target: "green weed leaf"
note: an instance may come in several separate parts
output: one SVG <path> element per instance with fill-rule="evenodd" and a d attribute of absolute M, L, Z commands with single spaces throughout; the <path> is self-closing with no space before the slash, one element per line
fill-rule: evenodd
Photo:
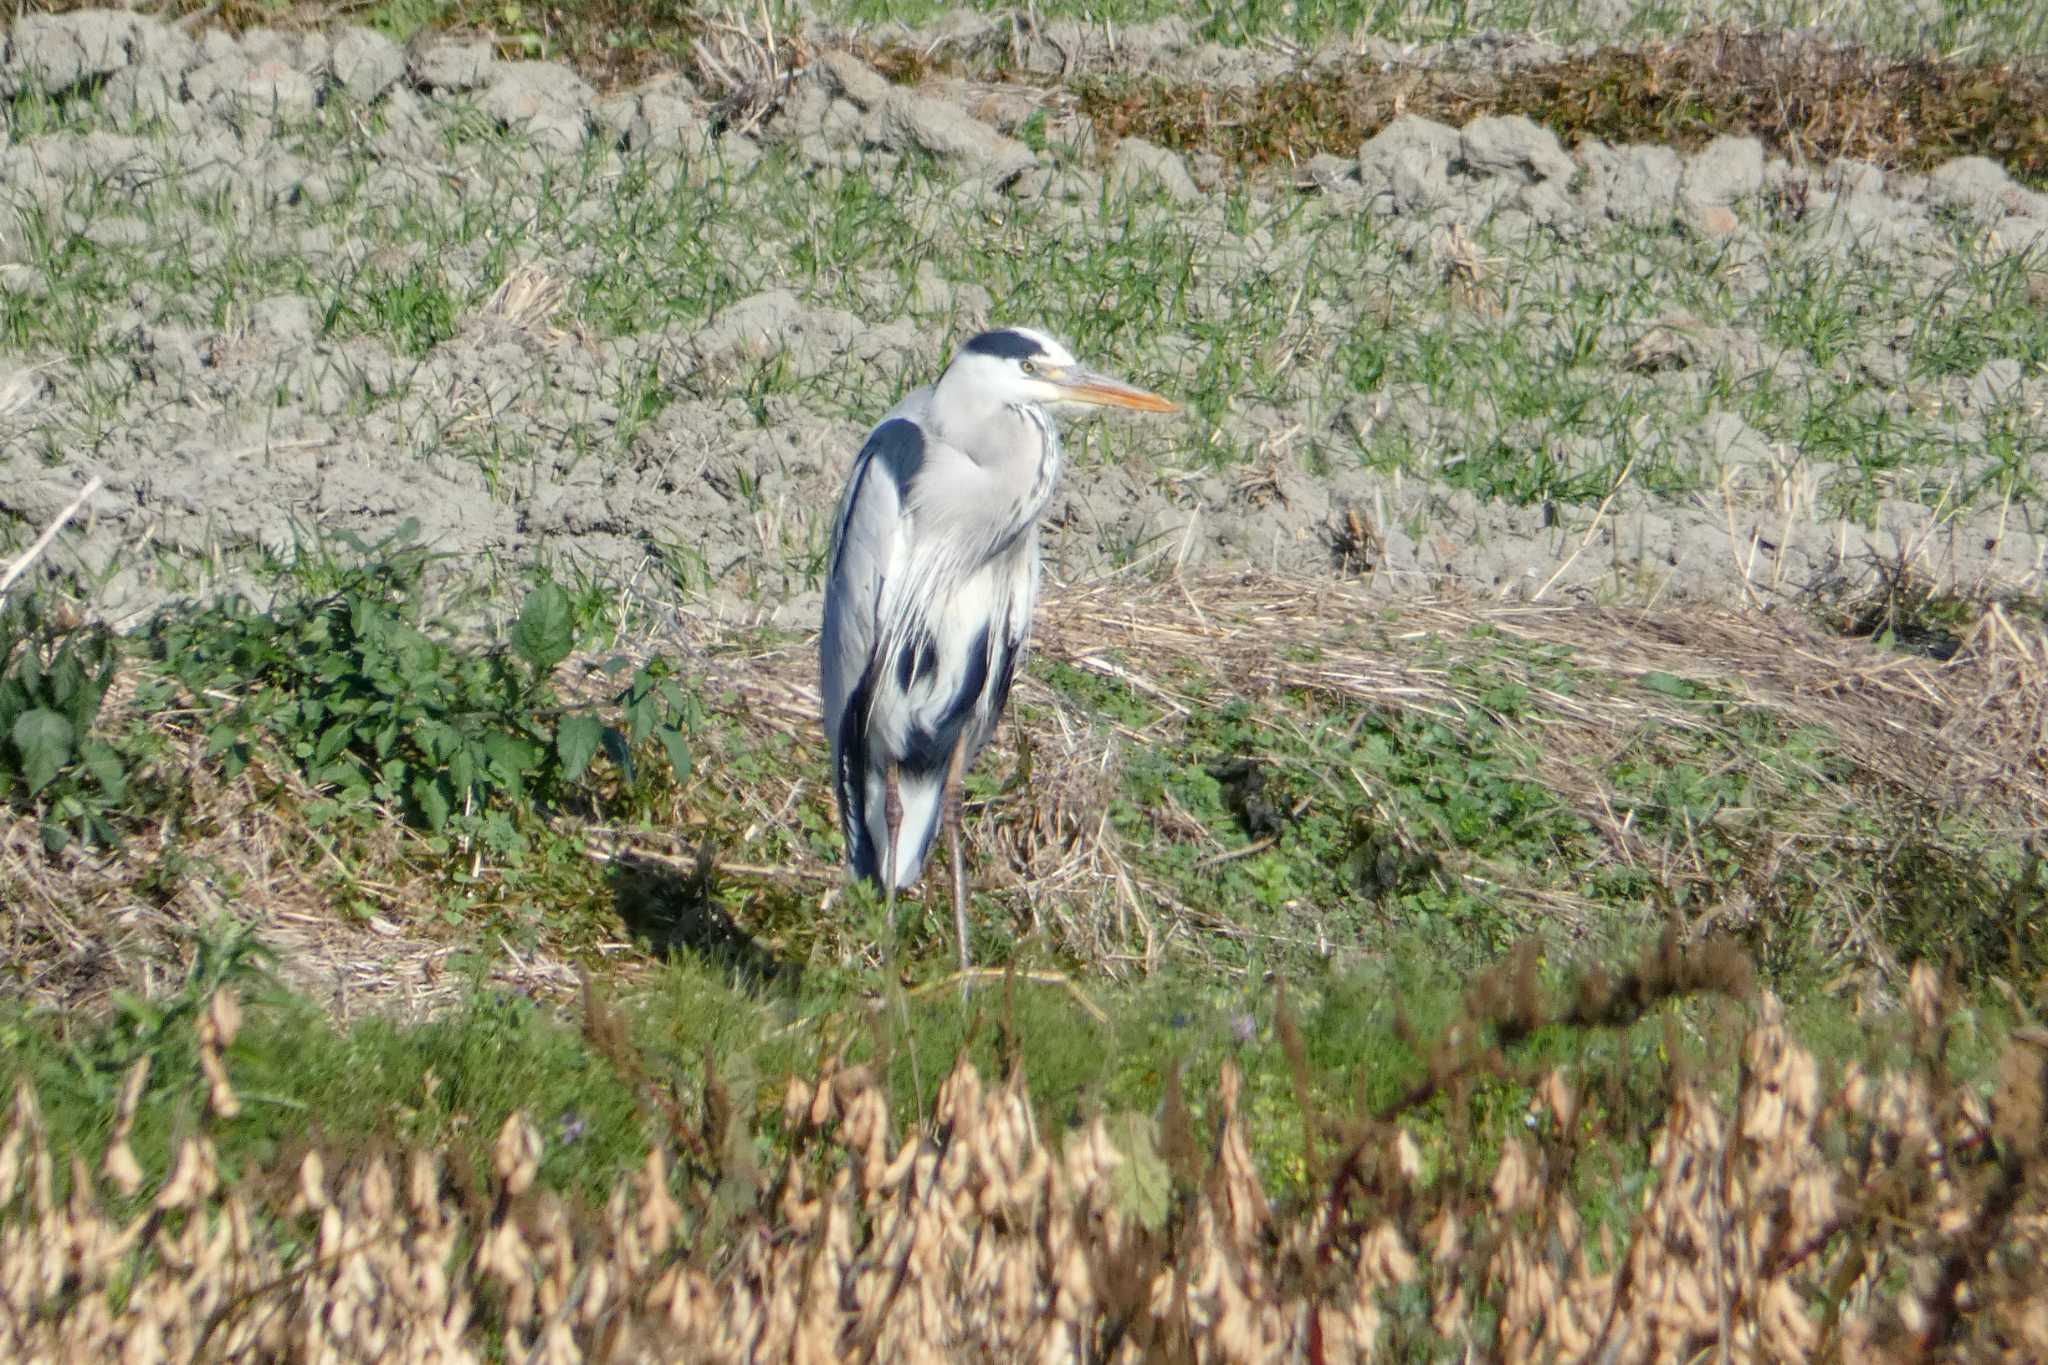
<path fill-rule="evenodd" d="M 31 795 L 38 793 L 54 779 L 71 757 L 75 733 L 72 723 L 56 711 L 39 707 L 20 715 L 13 724 L 11 737 L 20 759 L 21 769 Z"/>
<path fill-rule="evenodd" d="M 677 781 L 682 782 L 687 781 L 691 771 L 692 759 L 686 736 L 677 728 L 665 727 L 655 732 L 666 753 Z"/>
<path fill-rule="evenodd" d="M 421 774 L 413 783 L 414 797 L 429 828 L 437 831 L 445 827 L 453 807 L 441 778 L 433 774 Z"/>
<path fill-rule="evenodd" d="M 1154 1122 L 1144 1114 L 1128 1111 L 1111 1117 L 1108 1126 L 1111 1140 L 1126 1159 L 1110 1175 L 1115 1202 L 1125 1212 L 1151 1229 L 1163 1227 L 1170 1209 L 1171 1175 L 1157 1148 Z"/>
<path fill-rule="evenodd" d="M 557 730 L 556 749 L 564 780 L 572 782 L 580 779 L 597 752 L 603 738 L 604 727 L 595 717 L 578 714 L 564 717 Z"/>
<path fill-rule="evenodd" d="M 639 743 L 655 728 L 656 710 L 651 696 L 643 694 L 627 703 L 624 708 L 629 743 Z"/>
<path fill-rule="evenodd" d="M 524 775 L 538 764 L 539 754 L 537 746 L 511 735 L 500 732 L 488 735 L 484 741 L 487 771 L 494 782 L 517 794 L 524 791 Z"/>
<path fill-rule="evenodd" d="M 1696 695 L 1693 685 L 1684 679 L 1665 672 L 1657 671 L 1644 674 L 1641 679 L 1642 685 L 1649 690 L 1679 699 L 1690 699 Z"/>
<path fill-rule="evenodd" d="M 347 745 L 353 736 L 353 727 L 347 721 L 340 721 L 329 727 L 321 736 L 315 748 L 312 758 L 312 765 L 317 767 L 326 765 Z"/>
<path fill-rule="evenodd" d="M 619 768 L 627 783 L 631 784 L 637 780 L 637 766 L 634 762 L 631 747 L 626 737 L 614 728 L 607 726 L 602 729 L 602 745 L 609 759 Z"/>
<path fill-rule="evenodd" d="M 103 741 L 88 739 L 79 746 L 82 764 L 98 783 L 105 798 L 118 803 L 125 799 L 127 790 L 126 771 L 120 754 L 111 746 Z"/>
<path fill-rule="evenodd" d="M 14 676 L 0 677 L 0 724 L 10 728 L 14 719 L 32 705 L 31 699 L 24 685 Z M 4 644 L 4 639 L 0 639 L 0 644 Z"/>
<path fill-rule="evenodd" d="M 526 594 L 501 648 L 481 648 L 451 635 L 444 621 L 424 615 L 420 579 L 429 557 L 405 547 L 371 546 L 337 536 L 359 559 L 328 557 L 303 565 L 301 591 L 262 611 L 235 597 L 193 613 L 164 614 L 149 629 L 150 652 L 187 690 L 221 707 L 208 721 L 214 758 L 233 765 L 263 754 L 296 765 L 335 804 L 330 818 L 360 804 L 401 805 L 414 826 L 507 853 L 525 847 L 534 808 L 558 804 L 601 754 L 609 756 L 632 788 L 639 742 L 660 732 L 668 763 L 680 774 L 690 769 L 675 710 L 682 695 L 659 660 L 637 667 L 615 655 L 602 668 L 632 677 L 609 706 L 565 708 L 546 676 L 572 654 L 578 639 L 576 598 L 559 583 L 540 581 Z M 14 675 L 0 670 L 0 687 L 20 689 L 26 706 L 58 709 Z M 101 655 L 87 651 L 70 686 L 89 689 Z M 0 738 L 11 720 L 0 712 Z"/>
<path fill-rule="evenodd" d="M 454 752 L 447 766 L 447 781 L 457 793 L 468 793 L 475 787 L 481 775 L 479 761 L 479 746 L 469 742 L 462 742 Z"/>
<path fill-rule="evenodd" d="M 539 674 L 545 675 L 568 656 L 574 647 L 574 625 L 570 600 L 567 591 L 549 580 L 538 585 L 528 593 L 511 638 L 515 651 Z"/>

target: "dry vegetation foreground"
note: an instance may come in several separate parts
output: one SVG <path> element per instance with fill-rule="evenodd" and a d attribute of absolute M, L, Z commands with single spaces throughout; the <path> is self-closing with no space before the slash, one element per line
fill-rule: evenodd
<path fill-rule="evenodd" d="M 1021 1073 L 991 1087 L 964 1061 L 945 1080 L 915 1131 L 899 1133 L 874 1075 L 827 1060 L 814 1079 L 789 1078 L 779 1112 L 784 1158 L 757 1166 L 745 1136 L 751 1120 L 714 1096 L 614 1188 L 600 1216 L 535 1183 L 547 1139 L 523 1114 L 505 1120 L 484 1173 L 461 1178 L 432 1150 L 360 1156 L 308 1149 L 293 1172 L 262 1184 L 224 1180 L 210 1129 L 242 1110 L 222 1053 L 241 1027 L 233 995 L 213 996 L 198 1026 L 211 1096 L 163 1183 L 147 1187 L 127 1139 L 149 1064 L 139 1061 L 123 1083 L 111 1135 L 93 1168 L 72 1151 L 70 1195 L 59 1198 L 34 1090 L 20 1086 L 0 1158 L 0 1345 L 15 1359 L 591 1360 L 1355 1360 L 1436 1356 L 1449 1346 L 1493 1360 L 2040 1360 L 2048 1345 L 2038 1268 L 2048 1248 L 2048 1033 L 2022 1029 L 2007 1046 L 1990 1103 L 1949 1082 L 1942 989 L 1924 967 L 1912 975 L 1912 1059 L 1901 1070 L 1826 1080 L 1765 995 L 1729 1073 L 1670 1074 L 1668 1107 L 1640 1109 L 1558 1070 L 1530 1077 L 1525 1132 L 1477 1146 L 1471 1133 L 1426 1156 L 1402 1116 L 1441 1092 L 1456 1113 L 1501 1062 L 1459 1030 L 1540 1028 L 1545 1012 L 1526 966 L 1481 982 L 1418 1090 L 1380 1115 L 1314 1116 L 1307 1198 L 1274 1205 L 1250 1153 L 1233 1064 L 1198 1120 L 1170 1082 L 1159 1123 L 1113 1133 L 1100 1118 L 1048 1141 Z M 1728 964 L 1667 946 L 1623 982 L 1583 982 L 1573 1013 L 1612 1023 L 1672 991 L 1737 984 Z M 1590 1226 L 1580 1209 L 1623 1154 L 1637 1159 L 1626 1216 Z"/>
<path fill-rule="evenodd" d="M 1541 0 L 1520 17 L 1573 35 L 1435 34 L 1429 5 L 1210 16 L 923 15 L 926 27 L 634 6 L 498 7 L 400 45 L 423 11 L 373 6 L 365 28 L 270 28 L 237 0 L 174 24 L 107 10 L 19 18 L 0 59 L 0 531 L 14 547 L 0 618 L 0 1080 L 0 1356 L 23 1359 L 2041 1360 L 2048 1357 L 2048 896 L 2048 646 L 2040 597 L 2048 439 L 2048 90 L 2036 61 L 1922 55 L 1875 5 L 1848 41 L 1692 28 L 1605 46 Z M 811 635 L 832 495 L 861 431 L 965 329 L 1028 316 L 1189 406 L 1179 427 L 1084 426 L 1047 535 L 1054 580 L 1010 718 L 968 788 L 978 974 L 950 976 L 950 917 L 843 886 L 816 725 Z M 1943 47 L 2011 47 L 2039 17 L 1990 5 L 1941 17 Z"/>

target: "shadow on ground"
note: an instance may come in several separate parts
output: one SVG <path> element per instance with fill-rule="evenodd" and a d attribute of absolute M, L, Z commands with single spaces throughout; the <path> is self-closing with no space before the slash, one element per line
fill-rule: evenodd
<path fill-rule="evenodd" d="M 693 867 L 685 871 L 669 862 L 624 852 L 613 863 L 610 879 L 616 911 L 625 930 L 646 943 L 651 953 L 664 961 L 689 954 L 736 975 L 749 987 L 796 987 L 802 967 L 782 960 L 741 928 L 717 902 L 717 873 L 708 844 L 699 848 Z"/>

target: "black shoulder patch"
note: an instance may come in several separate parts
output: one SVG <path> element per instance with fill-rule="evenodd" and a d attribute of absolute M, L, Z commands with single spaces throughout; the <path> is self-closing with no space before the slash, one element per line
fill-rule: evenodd
<path fill-rule="evenodd" d="M 968 351 L 999 358 L 1020 360 L 1036 358 L 1047 354 L 1040 342 L 1024 334 L 1008 328 L 981 333 L 969 340 L 963 348 Z"/>
<path fill-rule="evenodd" d="M 921 429 L 913 422 L 904 418 L 893 418 L 879 425 L 868 439 L 872 457 L 886 468 L 895 482 L 900 499 L 907 498 L 912 481 L 921 467 L 924 459 L 925 443 Z"/>
<path fill-rule="evenodd" d="M 868 477 L 878 462 L 886 469 L 894 483 L 899 505 L 907 501 L 910 483 L 924 461 L 924 439 L 920 428 L 908 419 L 892 418 L 881 423 L 871 432 L 854 460 L 847 490 L 842 499 L 833 532 L 829 574 L 838 577 L 848 528 L 862 499 Z"/>

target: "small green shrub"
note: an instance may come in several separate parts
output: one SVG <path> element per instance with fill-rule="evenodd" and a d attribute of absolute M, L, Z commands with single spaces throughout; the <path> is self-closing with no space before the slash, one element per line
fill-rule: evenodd
<path fill-rule="evenodd" d="M 193 612 L 162 615 L 150 629 L 151 648 L 159 664 L 201 699 L 221 699 L 210 729 L 208 751 L 234 773 L 261 747 L 282 755 L 330 796 L 308 816 L 324 822 L 346 806 L 396 808 L 416 827 L 474 838 L 501 852 L 524 846 L 520 816 L 567 802 L 602 750 L 629 786 L 637 780 L 631 747 L 651 737 L 659 741 L 679 781 L 688 774 L 690 752 L 677 722 L 683 693 L 658 664 L 641 665 L 617 701 L 625 729 L 607 723 L 587 704 L 565 702 L 554 684 L 555 671 L 577 648 L 579 628 L 571 596 L 546 578 L 529 591 L 507 642 L 498 648 L 464 642 L 426 615 L 425 574 L 435 556 L 415 543 L 418 527 L 409 521 L 388 539 L 369 546 L 350 536 L 353 562 L 320 565 L 320 591 L 288 598 L 266 611 L 233 597 Z M 603 666 L 620 672 L 623 659 Z"/>
<path fill-rule="evenodd" d="M 120 646 L 113 635 L 101 625 L 68 631 L 50 623 L 32 597 L 0 610 L 0 797 L 39 814 L 44 845 L 54 854 L 77 838 L 99 846 L 118 843 L 117 819 L 130 794 L 130 771 L 136 757 L 93 733 L 118 667 Z"/>

